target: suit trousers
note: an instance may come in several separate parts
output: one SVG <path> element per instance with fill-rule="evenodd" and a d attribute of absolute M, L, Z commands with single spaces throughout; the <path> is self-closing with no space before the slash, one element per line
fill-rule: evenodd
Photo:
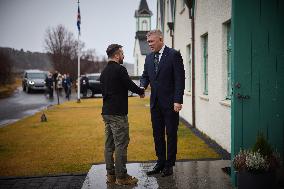
<path fill-rule="evenodd" d="M 163 108 L 159 105 L 159 101 L 156 101 L 156 103 L 151 109 L 151 117 L 153 132 L 153 136 L 154 138 L 156 155 L 158 159 L 157 163 L 162 166 L 170 167 L 175 165 L 177 150 L 177 135 L 179 120 L 179 113 L 175 112 L 173 108 L 166 108 L 168 109 Z M 165 133 L 167 138 L 165 139 Z"/>

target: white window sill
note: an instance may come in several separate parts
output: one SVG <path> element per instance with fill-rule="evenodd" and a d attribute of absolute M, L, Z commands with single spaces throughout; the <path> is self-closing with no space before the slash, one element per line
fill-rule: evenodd
<path fill-rule="evenodd" d="M 226 99 L 219 102 L 219 103 L 224 106 L 229 107 L 231 107 L 231 100 L 228 100 Z"/>
<path fill-rule="evenodd" d="M 191 96 L 193 94 L 189 91 L 184 91 L 184 94 L 187 96 Z"/>
<path fill-rule="evenodd" d="M 199 95 L 199 98 L 202 100 L 209 101 L 209 99 L 208 95 Z"/>

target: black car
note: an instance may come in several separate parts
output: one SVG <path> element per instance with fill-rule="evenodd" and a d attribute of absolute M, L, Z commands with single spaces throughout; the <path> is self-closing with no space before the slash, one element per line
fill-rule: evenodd
<path fill-rule="evenodd" d="M 89 74 L 86 74 L 87 79 L 88 77 L 88 83 L 89 81 L 88 86 L 87 97 L 92 97 L 96 94 L 102 94 L 101 86 L 100 82 L 99 78 L 100 80 L 100 73 L 93 73 Z"/>
<path fill-rule="evenodd" d="M 36 70 L 26 70 L 24 73 L 23 79 L 22 82 L 22 86 L 23 90 L 29 93 L 33 90 L 46 90 L 45 79 L 47 77 L 47 73 L 46 71 Z"/>
<path fill-rule="evenodd" d="M 94 97 L 95 94 L 102 94 L 100 79 L 100 77 L 101 73 L 89 73 L 91 74 L 86 74 L 86 76 L 88 79 L 88 88 L 86 97 Z M 130 91 L 128 91 L 128 96 L 136 96 L 138 95 L 134 94 Z M 82 83 L 80 81 L 81 85 L 80 85 L 82 88 Z M 82 89 L 80 92 L 82 93 Z"/>

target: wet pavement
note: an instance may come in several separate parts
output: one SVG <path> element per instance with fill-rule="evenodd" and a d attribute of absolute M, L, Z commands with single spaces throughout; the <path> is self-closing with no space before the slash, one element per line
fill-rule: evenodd
<path fill-rule="evenodd" d="M 1 99 L 0 100 L 0 128 L 6 126 L 11 123 L 15 122 L 27 116 L 33 115 L 35 113 L 42 110 L 47 108 L 47 107 L 58 103 L 56 94 L 54 92 L 54 99 L 49 99 L 47 95 L 45 95 L 43 91 L 34 92 L 28 94 L 22 90 L 22 87 L 19 87 L 14 93 L 13 95 L 7 98 Z M 60 100 L 59 102 L 61 103 L 67 100 L 64 96 L 63 93 L 61 97 L 60 95 Z M 77 96 L 76 97 L 76 93 L 71 95 L 71 100 L 75 100 Z"/>
<path fill-rule="evenodd" d="M 81 188 L 86 176 L 85 174 L 81 175 L 63 175 L 57 176 L 37 177 L 25 177 L 9 178 L 1 179 L 0 177 L 0 188 L 3 189 L 81 189 Z"/>
<path fill-rule="evenodd" d="M 230 160 L 207 160 L 205 161 L 180 161 L 176 162 L 176 166 L 174 168 L 174 172 L 172 176 L 162 177 L 159 174 L 154 176 L 147 176 L 146 172 L 152 169 L 155 163 L 131 163 L 127 164 L 128 173 L 133 176 L 139 179 L 137 186 L 120 186 L 113 184 L 106 184 L 106 177 L 105 164 L 101 164 L 93 165 L 87 174 L 68 174 L 48 176 L 38 177 L 0 177 L 0 189 L 234 189 L 231 183 L 230 177 L 222 171 L 222 168 L 230 166 Z M 284 189 L 283 176 L 279 179 L 279 183 L 277 189 Z"/>
<path fill-rule="evenodd" d="M 147 176 L 146 172 L 152 169 L 155 163 L 131 163 L 127 164 L 128 173 L 133 176 L 139 179 L 137 186 L 120 186 L 113 184 L 106 184 L 106 175 L 105 164 L 93 165 L 87 174 L 73 175 L 64 175 L 40 177 L 20 177 L 0 178 L 0 189 L 56 189 L 110 189 L 178 189 L 233 189 L 231 184 L 230 177 L 223 172 L 221 168 L 229 166 L 230 162 L 229 160 L 216 160 L 212 161 L 192 161 L 176 162 L 173 175 L 166 177 L 162 177 L 158 174 L 153 176 Z"/>
<path fill-rule="evenodd" d="M 143 189 L 209 189 L 229 189 L 233 188 L 231 184 L 230 177 L 223 172 L 221 168 L 229 166 L 230 162 L 229 160 L 217 160 L 213 161 L 197 161 L 177 162 L 174 168 L 174 174 L 170 176 L 166 177 L 161 177 L 159 174 L 154 176 L 147 176 L 146 173 L 147 171 L 152 169 L 155 163 L 133 163 L 127 164 L 128 173 L 133 176 L 139 179 L 137 186 L 120 186 L 113 184 L 106 184 L 106 176 L 105 164 L 97 165 L 93 165 L 90 170 L 82 187 L 82 189 L 121 189 L 119 188 L 128 189 L 132 188 Z"/>
<path fill-rule="evenodd" d="M 35 91 L 31 93 L 28 94 L 22 90 L 22 87 L 18 87 L 16 91 L 13 94 L 13 95 L 7 98 L 0 99 L 0 128 L 3 127 L 7 126 L 12 123 L 31 115 L 35 114 L 35 113 L 45 109 L 50 106 L 58 104 L 58 101 L 56 93 L 54 91 L 54 97 L 53 99 L 49 99 L 47 94 L 44 93 L 44 91 Z M 63 90 L 60 96 L 59 94 L 59 103 L 62 103 L 69 100 L 65 98 L 64 92 Z M 77 100 L 77 94 L 73 89 L 70 100 Z M 94 97 L 102 98 L 101 94 L 96 94 Z M 136 96 L 138 95 L 134 94 L 129 93 L 129 96 Z M 82 99 L 82 94 L 81 97 Z"/>

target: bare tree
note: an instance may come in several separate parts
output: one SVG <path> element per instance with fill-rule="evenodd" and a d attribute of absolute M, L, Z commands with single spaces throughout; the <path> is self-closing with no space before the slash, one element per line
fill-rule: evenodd
<path fill-rule="evenodd" d="M 49 28 L 46 30 L 44 42 L 45 44 L 45 48 L 52 59 L 54 68 L 55 69 L 62 73 L 70 73 L 73 77 L 76 76 L 77 70 L 77 62 L 76 60 L 78 56 L 77 57 L 78 42 L 74 37 L 73 33 L 69 31 L 62 25 L 59 25 L 54 28 Z M 83 45 L 84 44 L 80 44 L 82 49 Z"/>
<path fill-rule="evenodd" d="M 59 25 L 54 28 L 49 28 L 46 30 L 44 42 L 45 44 L 45 48 L 50 56 L 53 63 L 54 69 L 62 73 L 70 73 L 73 78 L 77 78 L 77 68 L 78 48 L 79 44 L 81 51 L 84 47 L 84 43 L 80 42 L 80 45 L 75 38 L 72 32 L 68 31 L 63 25 Z M 86 73 L 101 72 L 107 63 L 107 60 L 104 56 L 101 61 L 100 59 L 96 54 L 95 49 L 89 49 L 86 51 L 82 51 L 81 58 L 81 73 Z"/>
<path fill-rule="evenodd" d="M 87 49 L 86 51 L 82 52 L 81 58 L 89 61 L 96 62 L 98 58 L 96 54 L 96 53 L 95 49 Z"/>

